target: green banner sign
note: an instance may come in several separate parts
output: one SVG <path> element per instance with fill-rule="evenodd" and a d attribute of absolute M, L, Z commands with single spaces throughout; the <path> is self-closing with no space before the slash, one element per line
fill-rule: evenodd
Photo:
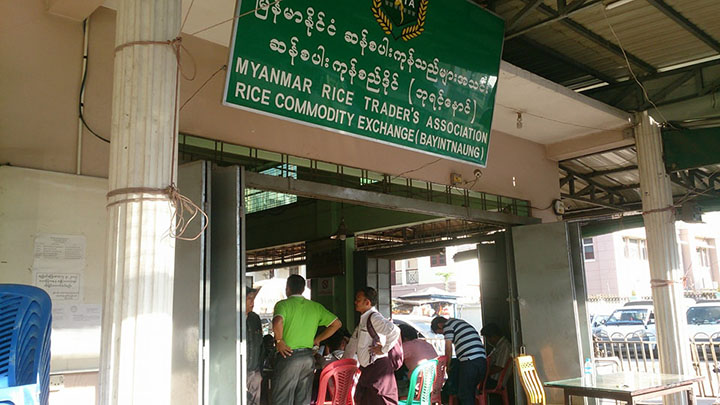
<path fill-rule="evenodd" d="M 268 0 L 239 0 L 226 82 L 224 104 L 263 113 L 444 157 L 485 166 L 503 41 L 504 21 L 468 0 L 284 0 L 272 3 Z"/>

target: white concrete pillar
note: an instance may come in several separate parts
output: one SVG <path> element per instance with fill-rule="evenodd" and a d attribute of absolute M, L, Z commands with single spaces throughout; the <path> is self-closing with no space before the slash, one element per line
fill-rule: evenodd
<path fill-rule="evenodd" d="M 661 373 L 684 374 L 691 374 L 688 338 L 685 329 L 685 309 L 683 303 L 683 272 L 680 264 L 675 225 L 675 216 L 669 178 L 665 170 L 662 154 L 662 144 L 660 128 L 651 119 L 647 112 L 637 113 L 636 141 L 644 222 L 647 236 L 647 246 L 656 322 Z M 671 402 L 679 403 L 681 396 L 676 395 Z"/>
<path fill-rule="evenodd" d="M 175 136 L 177 117 L 177 59 L 171 45 L 159 43 L 177 38 L 181 20 L 181 0 L 123 0 L 118 2 L 116 32 L 109 176 L 107 265 L 103 314 L 99 403 L 104 405 L 125 404 L 170 404 L 173 278 L 175 241 L 170 235 L 173 207 L 165 195 L 150 190 L 165 188 L 174 183 L 176 160 Z M 138 193 L 138 187 L 148 191 Z"/>

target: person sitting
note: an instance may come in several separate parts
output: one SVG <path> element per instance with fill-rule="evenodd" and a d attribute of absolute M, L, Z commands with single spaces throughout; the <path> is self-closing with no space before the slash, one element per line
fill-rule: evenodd
<path fill-rule="evenodd" d="M 422 361 L 437 358 L 437 352 L 431 344 L 424 340 L 418 339 L 418 333 L 416 329 L 406 324 L 399 325 L 403 347 L 404 358 L 402 367 L 395 373 L 400 396 L 406 395 L 408 391 L 410 377 L 413 371 Z"/>
<path fill-rule="evenodd" d="M 486 343 L 494 348 L 490 353 L 491 362 L 487 371 L 490 375 L 487 382 L 487 388 L 491 389 L 497 386 L 500 374 L 507 363 L 512 357 L 512 347 L 509 341 L 503 335 L 497 324 L 489 323 L 481 329 L 481 333 Z M 505 374 L 504 381 L 499 383 L 505 384 L 513 372 L 510 372 Z"/>
<path fill-rule="evenodd" d="M 401 337 L 403 345 L 404 360 L 403 365 L 407 367 L 409 376 L 422 361 L 437 358 L 437 353 L 434 347 L 426 341 L 418 338 L 418 334 L 417 330 L 410 326 L 405 324 L 399 326 L 401 333 Z"/>
<path fill-rule="evenodd" d="M 317 361 L 317 365 L 320 369 L 335 361 L 343 358 L 345 347 L 348 341 L 347 337 L 348 333 L 342 328 L 333 334 L 333 335 L 323 342 L 325 346 L 325 352 L 324 357 L 321 353 Z"/>
<path fill-rule="evenodd" d="M 315 354 L 315 365 L 316 371 L 314 377 L 312 393 L 312 399 L 311 404 L 317 403 L 317 399 L 321 374 L 323 369 L 335 361 L 342 359 L 344 354 L 344 350 L 347 343 L 349 334 L 344 328 L 340 328 L 331 336 L 320 343 L 323 350 L 319 351 Z M 328 383 L 328 388 L 326 401 L 331 400 L 335 389 L 335 382 L 332 378 Z"/>

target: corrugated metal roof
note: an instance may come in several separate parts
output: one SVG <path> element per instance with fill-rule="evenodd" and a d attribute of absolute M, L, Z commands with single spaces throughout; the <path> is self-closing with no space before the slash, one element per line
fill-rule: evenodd
<path fill-rule="evenodd" d="M 654 66 L 658 68 L 688 61 L 715 54 L 714 50 L 676 23 L 656 8 L 643 0 L 636 0 L 626 5 L 610 10 L 606 10 L 600 6 L 591 8 L 586 11 L 573 16 L 573 20 L 613 43 L 618 43 L 611 31 L 611 25 L 625 50 Z M 718 2 L 715 0 L 715 9 L 717 13 Z"/>
<path fill-rule="evenodd" d="M 543 25 L 521 36 L 561 54 L 566 57 L 614 79 L 627 78 L 629 74 L 624 57 L 615 50 L 608 49 L 607 44 L 618 46 L 618 41 L 611 31 L 611 24 L 625 51 L 631 56 L 631 65 L 635 73 L 640 76 L 650 73 L 652 68 L 659 69 L 719 54 L 716 50 L 646 0 L 636 0 L 619 7 L 608 10 L 603 6 L 607 1 L 583 8 L 564 19 L 558 18 L 556 22 Z M 528 46 L 520 39 L 506 41 L 506 59 L 514 64 L 572 88 L 602 81 L 588 72 L 567 64 L 547 63 L 554 58 L 538 56 L 541 51 L 527 52 Z M 664 0 L 665 4 L 716 41 L 720 41 L 720 0 Z M 521 31 L 548 19 L 551 13 L 557 11 L 556 0 L 545 0 L 543 6 L 532 11 L 516 27 L 509 29 L 510 33 Z M 496 12 L 508 21 L 528 4 L 529 0 L 498 1 Z M 641 67 L 642 63 L 633 61 L 633 56 L 651 66 Z"/>
<path fill-rule="evenodd" d="M 642 82 L 648 97 L 657 105 L 678 103 L 720 92 L 720 59 L 707 61 L 689 68 L 676 65 L 697 61 L 720 54 L 720 0 L 635 0 L 609 10 L 605 6 L 617 0 L 586 0 L 568 16 L 558 15 L 558 0 L 544 0 L 542 4 L 531 11 L 515 27 L 506 27 L 509 39 L 505 43 L 503 58 L 513 64 L 573 89 L 594 85 L 607 81 L 610 85 L 585 92 L 589 96 L 628 111 L 654 110 L 644 94 L 631 78 L 620 44 L 627 54 L 633 71 Z M 639 174 L 635 147 L 629 147 L 560 162 L 561 191 L 567 204 L 573 209 L 596 213 L 624 209 L 640 209 Z M 720 113 L 711 117 L 704 109 L 694 115 L 693 111 L 670 118 L 672 125 L 699 126 L 720 122 Z M 533 0 L 495 0 L 495 12 L 510 21 Z M 673 194 L 678 202 L 697 194 L 693 186 L 683 185 L 680 177 L 674 177 L 671 186 Z M 718 165 L 701 169 L 706 176 L 720 170 Z M 577 173 L 570 182 L 567 171 Z M 564 4 L 578 4 L 578 1 L 565 0 Z M 677 110 L 687 111 L 684 104 Z"/>

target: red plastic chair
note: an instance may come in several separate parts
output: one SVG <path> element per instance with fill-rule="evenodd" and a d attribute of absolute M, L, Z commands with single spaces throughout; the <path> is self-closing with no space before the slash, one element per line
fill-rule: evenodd
<path fill-rule="evenodd" d="M 359 369 L 356 360 L 352 359 L 343 359 L 332 362 L 323 369 L 320 377 L 318 393 L 316 405 L 354 405 L 353 395 L 359 374 Z M 332 379 L 335 389 L 330 389 L 329 384 Z M 332 400 L 327 400 L 328 391 L 332 395 Z"/>
<path fill-rule="evenodd" d="M 512 366 L 512 358 L 509 358 L 499 375 L 497 383 L 495 387 L 490 389 L 486 388 L 490 373 L 486 372 L 484 381 L 478 385 L 478 393 L 476 396 L 475 405 L 488 405 L 488 394 L 497 394 L 501 396 L 504 405 L 509 405 L 509 398 L 505 381 L 505 377 L 511 368 Z M 488 365 L 492 364 L 490 358 L 488 358 Z"/>
<path fill-rule="evenodd" d="M 435 378 L 433 387 L 431 395 L 431 404 L 441 404 L 442 402 L 441 393 L 442 395 L 442 388 L 446 380 L 447 356 L 441 356 L 436 359 L 438 360 Z"/>

